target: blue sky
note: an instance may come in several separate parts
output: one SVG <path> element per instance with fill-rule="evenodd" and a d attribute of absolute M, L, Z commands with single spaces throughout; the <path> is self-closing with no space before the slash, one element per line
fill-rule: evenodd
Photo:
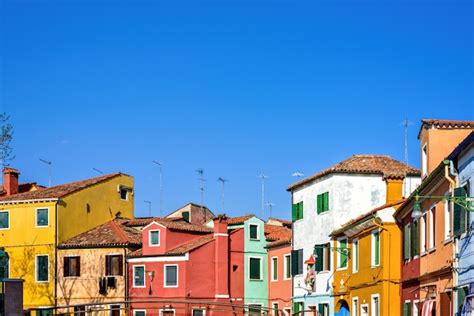
<path fill-rule="evenodd" d="M 95 167 L 107 173 L 121 171 L 135 176 L 136 215 L 147 216 L 146 200 L 151 200 L 154 216 L 159 214 L 158 170 L 151 160 L 163 161 L 165 213 L 191 201 L 200 202 L 196 169 L 204 168 L 206 177 L 205 202 L 215 213 L 221 213 L 219 176 L 230 179 L 226 186 L 226 213 L 232 215 L 252 212 L 260 215 L 260 172 L 268 175 L 266 200 L 275 204 L 272 215 L 290 218 L 290 196 L 285 187 L 296 179 L 290 175 L 296 171 L 309 175 L 357 153 L 386 154 L 400 160 L 404 159 L 402 120 L 406 117 L 414 123 L 409 130 L 409 163 L 419 166 L 417 135 L 421 118 L 474 119 L 474 26 L 472 1 L 191 1 L 4 1 L 0 3 L 1 32 L 0 43 L 0 109 L 9 113 L 15 128 L 14 150 L 17 159 L 11 164 L 21 170 L 21 180 L 48 184 L 47 168 L 38 158 L 53 160 L 53 185 L 96 176 Z"/>

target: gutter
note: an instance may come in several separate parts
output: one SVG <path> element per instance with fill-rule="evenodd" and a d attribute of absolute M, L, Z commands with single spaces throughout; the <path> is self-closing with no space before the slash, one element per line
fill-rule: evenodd
<path fill-rule="evenodd" d="M 37 199 L 19 200 L 14 200 L 0 201 L 0 205 L 15 204 L 25 204 L 29 203 L 46 202 L 56 202 L 60 201 L 60 198 L 45 198 L 43 199 Z"/>

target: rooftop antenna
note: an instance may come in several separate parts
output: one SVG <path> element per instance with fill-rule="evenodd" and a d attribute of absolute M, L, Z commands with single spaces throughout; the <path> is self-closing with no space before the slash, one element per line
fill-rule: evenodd
<path fill-rule="evenodd" d="M 265 200 L 265 179 L 269 177 L 262 173 L 257 177 L 261 179 L 261 206 L 262 218 L 264 214 Z"/>
<path fill-rule="evenodd" d="M 200 182 L 200 187 L 199 189 L 201 193 L 201 203 L 200 209 L 201 207 L 201 212 L 203 213 L 205 221 L 207 220 L 206 215 L 204 212 L 204 192 L 205 188 L 204 187 L 204 182 L 207 180 L 203 177 L 204 171 L 202 168 L 200 168 L 196 170 L 196 171 L 199 177 L 198 179 Z"/>
<path fill-rule="evenodd" d="M 48 165 L 48 187 L 51 187 L 52 168 L 52 163 L 53 162 L 49 161 L 39 158 L 40 161 Z"/>
<path fill-rule="evenodd" d="M 96 168 L 92 168 L 92 170 L 93 170 L 100 174 L 102 174 L 104 173 L 100 170 Z"/>
<path fill-rule="evenodd" d="M 223 212 L 225 208 L 225 182 L 228 182 L 228 180 L 221 177 L 220 176 L 217 180 L 221 182 L 222 184 L 221 201 L 221 211 Z"/>
<path fill-rule="evenodd" d="M 147 200 L 143 201 L 147 204 L 148 204 L 148 207 L 149 217 L 151 217 L 151 212 L 152 214 L 151 210 L 151 206 L 152 202 Z"/>
<path fill-rule="evenodd" d="M 159 181 L 160 199 L 160 204 L 159 206 L 160 216 L 162 216 L 163 200 L 163 189 L 162 172 L 162 163 L 154 160 L 152 162 L 155 164 L 159 166 Z"/>
<path fill-rule="evenodd" d="M 269 203 L 265 203 L 267 204 L 265 205 L 269 207 L 269 213 L 270 211 L 269 216 L 270 218 L 272 215 L 272 210 L 274 205 L 275 207 L 275 204 L 271 202 L 267 202 Z"/>
<path fill-rule="evenodd" d="M 401 122 L 400 126 L 401 125 L 404 126 L 404 148 L 405 162 L 408 166 L 408 127 L 413 124 L 413 123 L 406 118 Z"/>
<path fill-rule="evenodd" d="M 298 179 L 303 176 L 305 175 L 301 173 L 296 171 L 296 173 L 295 171 L 292 175 L 293 177 L 297 177 Z"/>

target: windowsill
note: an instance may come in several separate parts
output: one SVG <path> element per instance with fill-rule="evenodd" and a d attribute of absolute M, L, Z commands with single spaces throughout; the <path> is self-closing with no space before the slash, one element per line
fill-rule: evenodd
<path fill-rule="evenodd" d="M 249 279 L 249 281 L 254 282 L 263 282 L 263 279 Z"/>
<path fill-rule="evenodd" d="M 303 218 L 293 221 L 293 223 L 297 223 L 303 221 Z"/>
<path fill-rule="evenodd" d="M 353 274 L 360 272 L 358 270 L 356 271 L 352 271 Z"/>
<path fill-rule="evenodd" d="M 428 254 L 425 250 L 424 252 L 420 253 L 420 257 L 422 257 Z"/>
<path fill-rule="evenodd" d="M 123 275 L 118 274 L 116 275 L 105 275 L 105 277 L 122 277 Z"/>
<path fill-rule="evenodd" d="M 178 285 L 168 285 L 170 286 L 164 285 L 164 288 L 178 288 Z"/>
<path fill-rule="evenodd" d="M 6 228 L 0 228 L 0 231 L 4 230 L 8 230 L 11 228 L 8 227 Z"/>
<path fill-rule="evenodd" d="M 270 282 L 278 282 L 278 279 L 274 280 L 270 280 Z"/>
<path fill-rule="evenodd" d="M 336 271 L 343 271 L 349 269 L 346 267 L 340 267 L 342 268 L 337 268 Z"/>
<path fill-rule="evenodd" d="M 372 270 L 373 269 L 380 268 L 380 264 L 378 265 L 371 265 Z"/>
<path fill-rule="evenodd" d="M 251 241 L 260 241 L 260 239 L 250 238 L 248 239 Z"/>
<path fill-rule="evenodd" d="M 291 280 L 291 276 L 290 278 L 283 278 L 284 281 Z"/>
<path fill-rule="evenodd" d="M 316 271 L 317 274 L 322 274 L 320 273 L 325 274 L 326 274 L 330 272 L 329 270 L 324 270 L 322 271 Z M 348 269 L 346 268 L 342 268 L 342 270 Z"/>
<path fill-rule="evenodd" d="M 161 245 L 159 244 L 155 244 L 157 245 L 151 244 L 147 245 L 150 247 L 158 247 Z"/>
<path fill-rule="evenodd" d="M 133 285 L 132 288 L 146 288 L 146 285 L 140 286 Z"/>
<path fill-rule="evenodd" d="M 35 228 L 48 228 L 51 226 L 47 225 L 43 225 L 39 226 L 35 226 Z"/>
<path fill-rule="evenodd" d="M 432 247 L 434 248 L 430 248 L 428 251 L 428 253 L 431 253 L 435 251 L 436 249 L 436 247 Z"/>
<path fill-rule="evenodd" d="M 44 284 L 50 283 L 49 282 L 49 280 L 45 281 L 37 281 L 36 279 L 35 283 Z"/>
<path fill-rule="evenodd" d="M 445 245 L 452 242 L 453 241 L 453 237 L 448 238 L 450 239 L 445 239 L 443 242 L 444 246 Z"/>
<path fill-rule="evenodd" d="M 63 278 L 68 279 L 76 279 L 81 277 L 79 276 L 66 276 Z"/>
<path fill-rule="evenodd" d="M 329 210 L 325 211 L 324 211 L 317 214 L 318 215 L 324 215 L 329 213 Z"/>

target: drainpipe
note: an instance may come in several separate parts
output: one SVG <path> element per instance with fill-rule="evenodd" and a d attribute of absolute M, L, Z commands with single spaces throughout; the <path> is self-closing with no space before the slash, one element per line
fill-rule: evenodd
<path fill-rule="evenodd" d="M 55 241 L 54 250 L 55 254 L 54 259 L 55 257 L 54 266 L 55 272 L 53 280 L 54 280 L 54 302 L 55 312 L 57 312 L 56 307 L 57 309 L 57 285 L 58 279 L 57 281 L 58 271 L 57 263 L 58 261 L 58 253 L 57 249 L 58 245 L 58 205 L 61 200 L 60 198 L 55 204 Z"/>

